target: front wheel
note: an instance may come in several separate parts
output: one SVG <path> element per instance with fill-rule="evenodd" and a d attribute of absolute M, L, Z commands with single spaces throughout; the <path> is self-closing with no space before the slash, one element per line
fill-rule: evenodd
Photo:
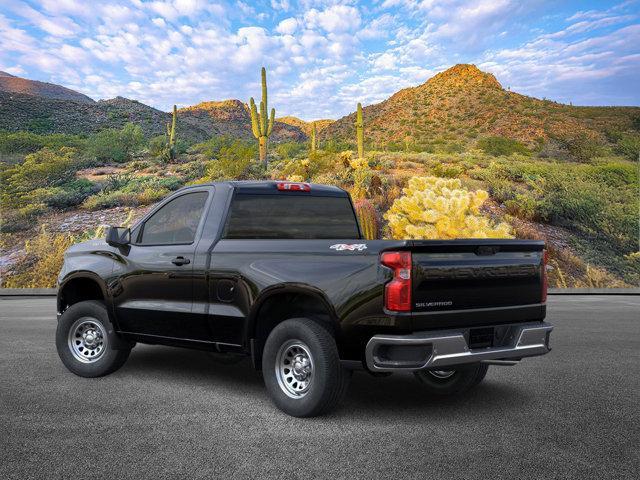
<path fill-rule="evenodd" d="M 77 375 L 84 377 L 97 377 L 109 374 L 117 370 L 124 364 L 130 353 L 130 345 L 117 336 L 109 320 L 106 308 L 100 301 L 83 301 L 70 306 L 62 315 L 59 320 L 56 332 L 56 347 L 60 358 L 67 369 Z"/>
<path fill-rule="evenodd" d="M 421 370 L 414 373 L 418 379 L 430 393 L 441 395 L 453 395 L 462 393 L 469 390 L 479 384 L 485 377 L 488 369 L 488 365 L 479 363 L 455 367 L 451 369 Z"/>
<path fill-rule="evenodd" d="M 267 389 L 276 406 L 287 414 L 298 417 L 311 417 L 325 413 L 334 408 L 345 394 L 351 374 L 340 363 L 336 344 L 334 338 L 324 327 L 309 319 L 299 318 L 284 321 L 276 326 L 268 337 L 264 348 L 262 364 L 264 381 Z"/>

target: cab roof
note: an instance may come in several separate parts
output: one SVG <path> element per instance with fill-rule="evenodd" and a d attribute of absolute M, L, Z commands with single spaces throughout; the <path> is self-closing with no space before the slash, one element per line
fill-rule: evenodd
<path fill-rule="evenodd" d="M 185 188 L 196 187 L 205 185 L 218 186 L 224 186 L 229 187 L 239 193 L 246 194 L 269 194 L 292 195 L 324 196 L 341 197 L 347 197 L 348 193 L 344 190 L 335 186 L 319 184 L 309 183 L 310 187 L 310 191 L 288 191 L 278 190 L 277 183 L 306 183 L 304 182 L 290 182 L 285 180 L 271 181 L 256 181 L 250 180 L 248 181 L 236 181 L 216 182 L 190 186 Z"/>

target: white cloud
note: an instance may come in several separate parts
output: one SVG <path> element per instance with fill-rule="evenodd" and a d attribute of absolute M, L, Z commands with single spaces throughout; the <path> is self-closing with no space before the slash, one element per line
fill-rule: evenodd
<path fill-rule="evenodd" d="M 275 10 L 279 10 L 288 11 L 290 8 L 290 4 L 289 0 L 271 0 L 271 5 Z"/>
<path fill-rule="evenodd" d="M 34 9 L 28 5 L 22 2 L 10 3 L 9 8 L 14 12 L 27 20 L 44 32 L 57 37 L 68 37 L 73 35 L 81 29 L 74 21 L 69 18 L 61 16 L 55 17 L 49 17 Z"/>
<path fill-rule="evenodd" d="M 179 15 L 186 16 L 192 16 L 199 12 L 205 8 L 207 4 L 207 2 L 203 0 L 174 0 L 173 5 Z"/>
<path fill-rule="evenodd" d="M 101 11 L 101 19 L 107 23 L 116 26 L 123 25 L 133 20 L 138 16 L 138 12 L 124 5 L 111 5 L 107 4 L 100 7 Z"/>
<path fill-rule="evenodd" d="M 17 66 L 5 67 L 0 66 L 0 70 L 15 76 L 22 76 L 26 74 L 27 73 L 25 69 L 20 65 L 15 65 Z"/>
<path fill-rule="evenodd" d="M 296 30 L 298 26 L 298 22 L 296 18 L 291 17 L 281 21 L 276 28 L 276 31 L 284 35 L 289 35 L 293 34 Z"/>
<path fill-rule="evenodd" d="M 0 56 L 11 51 L 20 52 L 28 52 L 38 47 L 34 39 L 23 29 L 14 28 L 8 18 L 0 14 L 0 45 L 2 45 L 2 49 L 0 49 Z"/>
<path fill-rule="evenodd" d="M 57 55 L 65 61 L 74 65 L 82 64 L 89 61 L 89 54 L 82 48 L 66 44 L 60 47 L 57 51 Z"/>
<path fill-rule="evenodd" d="M 180 14 L 177 9 L 170 2 L 158 1 L 154 1 L 150 2 L 147 2 L 142 5 L 169 21 L 176 21 Z"/>
<path fill-rule="evenodd" d="M 571 39 L 549 35 L 543 35 L 531 42 L 515 49 L 505 49 L 486 54 L 485 59 L 479 66 L 495 74 L 504 85 L 510 85 L 513 90 L 527 92 L 531 95 L 542 97 L 555 97 L 565 101 L 576 100 L 589 93 L 583 88 L 575 90 L 575 85 L 590 81 L 614 77 L 625 72 L 636 77 L 639 83 L 640 77 L 636 58 L 639 54 L 637 45 L 640 45 L 640 25 L 630 25 L 609 33 L 605 33 L 585 39 L 581 38 Z M 568 91 L 573 91 L 572 96 L 568 96 Z"/>
<path fill-rule="evenodd" d="M 334 5 L 322 11 L 312 9 L 305 13 L 305 20 L 310 28 L 320 27 L 326 31 L 332 33 L 339 33 L 354 30 L 359 27 L 361 21 L 361 17 L 357 8 L 351 6 L 341 5 Z"/>
<path fill-rule="evenodd" d="M 0 66 L 75 88 L 98 98 L 124 95 L 164 109 L 175 103 L 187 105 L 210 99 L 238 98 L 244 101 L 259 94 L 259 66 L 267 66 L 271 101 L 280 114 L 294 114 L 304 118 L 335 117 L 353 110 L 357 100 L 368 104 L 383 100 L 399 89 L 421 83 L 434 74 L 458 62 L 475 63 L 496 74 L 501 82 L 525 93 L 551 97 L 551 92 L 592 91 L 597 82 L 613 82 L 621 77 L 640 80 L 640 34 L 633 28 L 636 14 L 629 6 L 584 12 L 574 15 L 556 32 L 527 29 L 527 13 L 533 4 L 511 0 L 421 0 L 379 1 L 367 6 L 351 0 L 319 0 L 211 3 L 204 0 L 105 0 L 89 8 L 79 0 L 12 1 L 5 15 L 0 14 Z M 514 45 L 488 50 L 487 45 Z M 550 0 L 532 0 L 534 5 Z M 637 104 L 637 92 L 631 96 Z"/>
<path fill-rule="evenodd" d="M 396 58 L 393 54 L 389 52 L 384 53 L 375 57 L 373 61 L 373 67 L 377 70 L 391 70 L 397 68 Z"/>
<path fill-rule="evenodd" d="M 238 47 L 232 58 L 233 64 L 241 69 L 249 65 L 261 63 L 264 53 L 269 47 L 274 45 L 274 40 L 269 36 L 264 28 L 260 27 L 243 27 L 238 30 L 237 35 L 237 41 Z"/>
<path fill-rule="evenodd" d="M 394 29 L 398 24 L 397 19 L 393 16 L 389 14 L 383 14 L 382 16 L 374 18 L 362 29 L 357 34 L 359 38 L 368 40 L 373 39 L 386 38 L 389 34 L 390 30 Z"/>

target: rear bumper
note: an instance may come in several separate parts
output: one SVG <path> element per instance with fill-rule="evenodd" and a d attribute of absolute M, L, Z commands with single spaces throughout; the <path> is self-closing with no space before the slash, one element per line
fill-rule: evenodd
<path fill-rule="evenodd" d="M 437 368 L 479 362 L 486 360 L 520 359 L 533 356 L 544 355 L 550 351 L 549 338 L 553 326 L 543 322 L 508 325 L 500 325 L 500 337 L 499 346 L 484 348 L 469 348 L 469 336 L 472 329 L 463 329 L 434 332 L 424 332 L 407 335 L 377 335 L 371 338 L 366 347 L 365 355 L 368 369 L 375 372 L 408 371 Z"/>

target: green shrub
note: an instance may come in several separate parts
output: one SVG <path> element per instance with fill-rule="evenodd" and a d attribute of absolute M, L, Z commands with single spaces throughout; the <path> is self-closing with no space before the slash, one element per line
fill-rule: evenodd
<path fill-rule="evenodd" d="M 133 177 L 128 174 L 114 174 L 108 176 L 103 186 L 103 192 L 114 192 L 122 189 L 129 185 L 133 181 Z"/>
<path fill-rule="evenodd" d="M 434 166 L 432 170 L 435 176 L 439 177 L 448 178 L 459 178 L 464 171 L 462 167 L 455 165 L 439 163 Z"/>
<path fill-rule="evenodd" d="M 90 210 L 98 210 L 122 206 L 132 206 L 132 207 L 151 204 L 160 200 L 170 193 L 168 189 L 160 188 L 146 188 L 137 193 L 121 191 L 107 192 L 102 192 L 86 199 L 83 203 L 83 208 Z"/>
<path fill-rule="evenodd" d="M 45 148 L 35 153 L 27 155 L 23 163 L 15 165 L 6 169 L 0 173 L 0 205 L 11 207 L 20 207 L 32 202 L 30 198 L 33 191 L 39 188 L 58 187 L 74 176 L 75 171 L 82 165 L 75 158 L 76 150 L 64 147 L 57 151 Z"/>
<path fill-rule="evenodd" d="M 100 189 L 97 185 L 86 179 L 74 179 L 58 187 L 39 188 L 33 191 L 31 196 L 33 201 L 44 203 L 51 208 L 58 208 L 62 209 L 72 207 L 80 204 L 88 197 L 96 193 Z"/>
<path fill-rule="evenodd" d="M 31 132 L 39 134 L 45 134 L 51 132 L 53 129 L 53 121 L 48 117 L 42 117 L 38 118 L 35 118 L 29 121 L 27 125 L 27 129 Z"/>
<path fill-rule="evenodd" d="M 636 165 L 630 163 L 616 162 L 609 162 L 588 167 L 584 169 L 585 175 L 593 181 L 604 184 L 610 187 L 625 187 L 638 183 L 638 169 Z"/>
<path fill-rule="evenodd" d="M 158 135 L 150 139 L 148 144 L 149 154 L 155 157 L 158 157 L 164 155 L 166 149 L 167 143 L 165 135 Z"/>
<path fill-rule="evenodd" d="M 513 199 L 505 201 L 506 212 L 521 219 L 534 220 L 538 219 L 538 214 L 540 207 L 539 203 L 533 196 L 526 194 L 521 194 L 517 193 Z"/>
<path fill-rule="evenodd" d="M 282 159 L 292 159 L 297 157 L 303 154 L 308 150 L 308 146 L 304 143 L 298 142 L 285 142 L 276 145 L 274 150 L 278 156 Z"/>
<path fill-rule="evenodd" d="M 47 209 L 46 205 L 39 203 L 32 203 L 17 209 L 7 209 L 3 207 L 0 217 L 0 232 L 5 233 L 11 233 L 26 230 L 31 228 L 36 225 L 37 216 L 45 212 Z"/>
<path fill-rule="evenodd" d="M 623 134 L 618 140 L 615 148 L 617 152 L 632 160 L 638 160 L 640 157 L 640 134 Z"/>
<path fill-rule="evenodd" d="M 151 138 L 148 143 L 149 154 L 154 157 L 168 161 L 170 161 L 169 148 L 166 135 L 160 135 Z M 176 141 L 175 146 L 176 152 L 179 154 L 183 154 L 187 152 L 189 148 L 189 143 L 181 138 Z"/>
<path fill-rule="evenodd" d="M 456 142 L 449 142 L 444 145 L 441 149 L 442 152 L 445 153 L 449 154 L 460 153 L 464 152 L 465 148 L 463 147 L 465 146 L 460 143 Z"/>
<path fill-rule="evenodd" d="M 176 168 L 176 172 L 180 175 L 183 181 L 188 182 L 201 178 L 205 173 L 205 163 L 199 160 L 198 160 L 178 165 Z"/>
<path fill-rule="evenodd" d="M 229 141 L 223 138 L 219 140 L 212 139 L 205 148 L 208 154 L 218 158 L 207 163 L 205 171 L 204 181 L 212 181 L 226 179 L 236 179 L 241 178 L 251 163 L 257 156 L 257 148 L 254 142 L 248 142 L 237 140 Z"/>
<path fill-rule="evenodd" d="M 537 161 L 533 163 L 512 158 L 493 161 L 488 167 L 475 169 L 469 175 L 487 183 L 491 194 L 497 201 L 504 202 L 510 213 L 526 218 L 534 218 L 562 226 L 607 245 L 611 250 L 623 255 L 637 250 L 638 211 L 640 207 L 638 195 L 638 174 L 634 164 L 624 161 L 593 165 L 587 164 Z"/>
<path fill-rule="evenodd" d="M 526 146 L 516 140 L 504 137 L 494 136 L 489 137 L 485 137 L 478 140 L 478 147 L 486 153 L 493 156 L 508 156 L 516 153 L 524 155 L 528 155 L 530 153 Z"/>
<path fill-rule="evenodd" d="M 192 149 L 194 153 L 200 153 L 211 159 L 218 158 L 220 151 L 224 148 L 229 148 L 236 142 L 240 142 L 239 140 L 235 140 L 231 137 L 227 136 L 215 136 L 204 142 L 194 145 Z M 245 144 L 249 142 L 241 142 Z"/>
<path fill-rule="evenodd" d="M 85 138 L 75 135 L 59 134 L 41 135 L 30 132 L 23 131 L 13 132 L 4 132 L 0 131 L 0 153 L 10 154 L 15 153 L 26 154 L 35 152 L 43 148 L 47 147 L 53 150 L 58 150 L 63 147 L 71 147 L 80 150 L 85 150 L 87 142 Z"/>
<path fill-rule="evenodd" d="M 603 151 L 602 146 L 598 140 L 592 136 L 584 132 L 579 132 L 570 136 L 565 136 L 558 139 L 567 150 L 573 159 L 582 162 L 588 162 L 598 156 L 602 155 Z"/>
<path fill-rule="evenodd" d="M 324 150 L 331 153 L 339 153 L 345 151 L 350 150 L 354 148 L 354 144 L 349 142 L 341 141 L 330 139 L 331 140 L 321 141 L 319 146 Z"/>
<path fill-rule="evenodd" d="M 135 153 L 139 150 L 143 143 L 144 139 L 140 126 L 129 123 L 119 130 L 113 129 L 104 130 L 95 134 L 90 137 L 88 149 L 90 154 L 99 161 L 106 162 L 110 161 L 123 162 L 127 160 Z"/>
<path fill-rule="evenodd" d="M 334 171 L 343 163 L 339 160 L 337 155 L 326 151 L 318 150 L 309 154 L 308 158 L 287 160 L 279 164 L 279 168 L 277 173 L 277 177 L 303 181 L 310 181 L 315 178 Z"/>

